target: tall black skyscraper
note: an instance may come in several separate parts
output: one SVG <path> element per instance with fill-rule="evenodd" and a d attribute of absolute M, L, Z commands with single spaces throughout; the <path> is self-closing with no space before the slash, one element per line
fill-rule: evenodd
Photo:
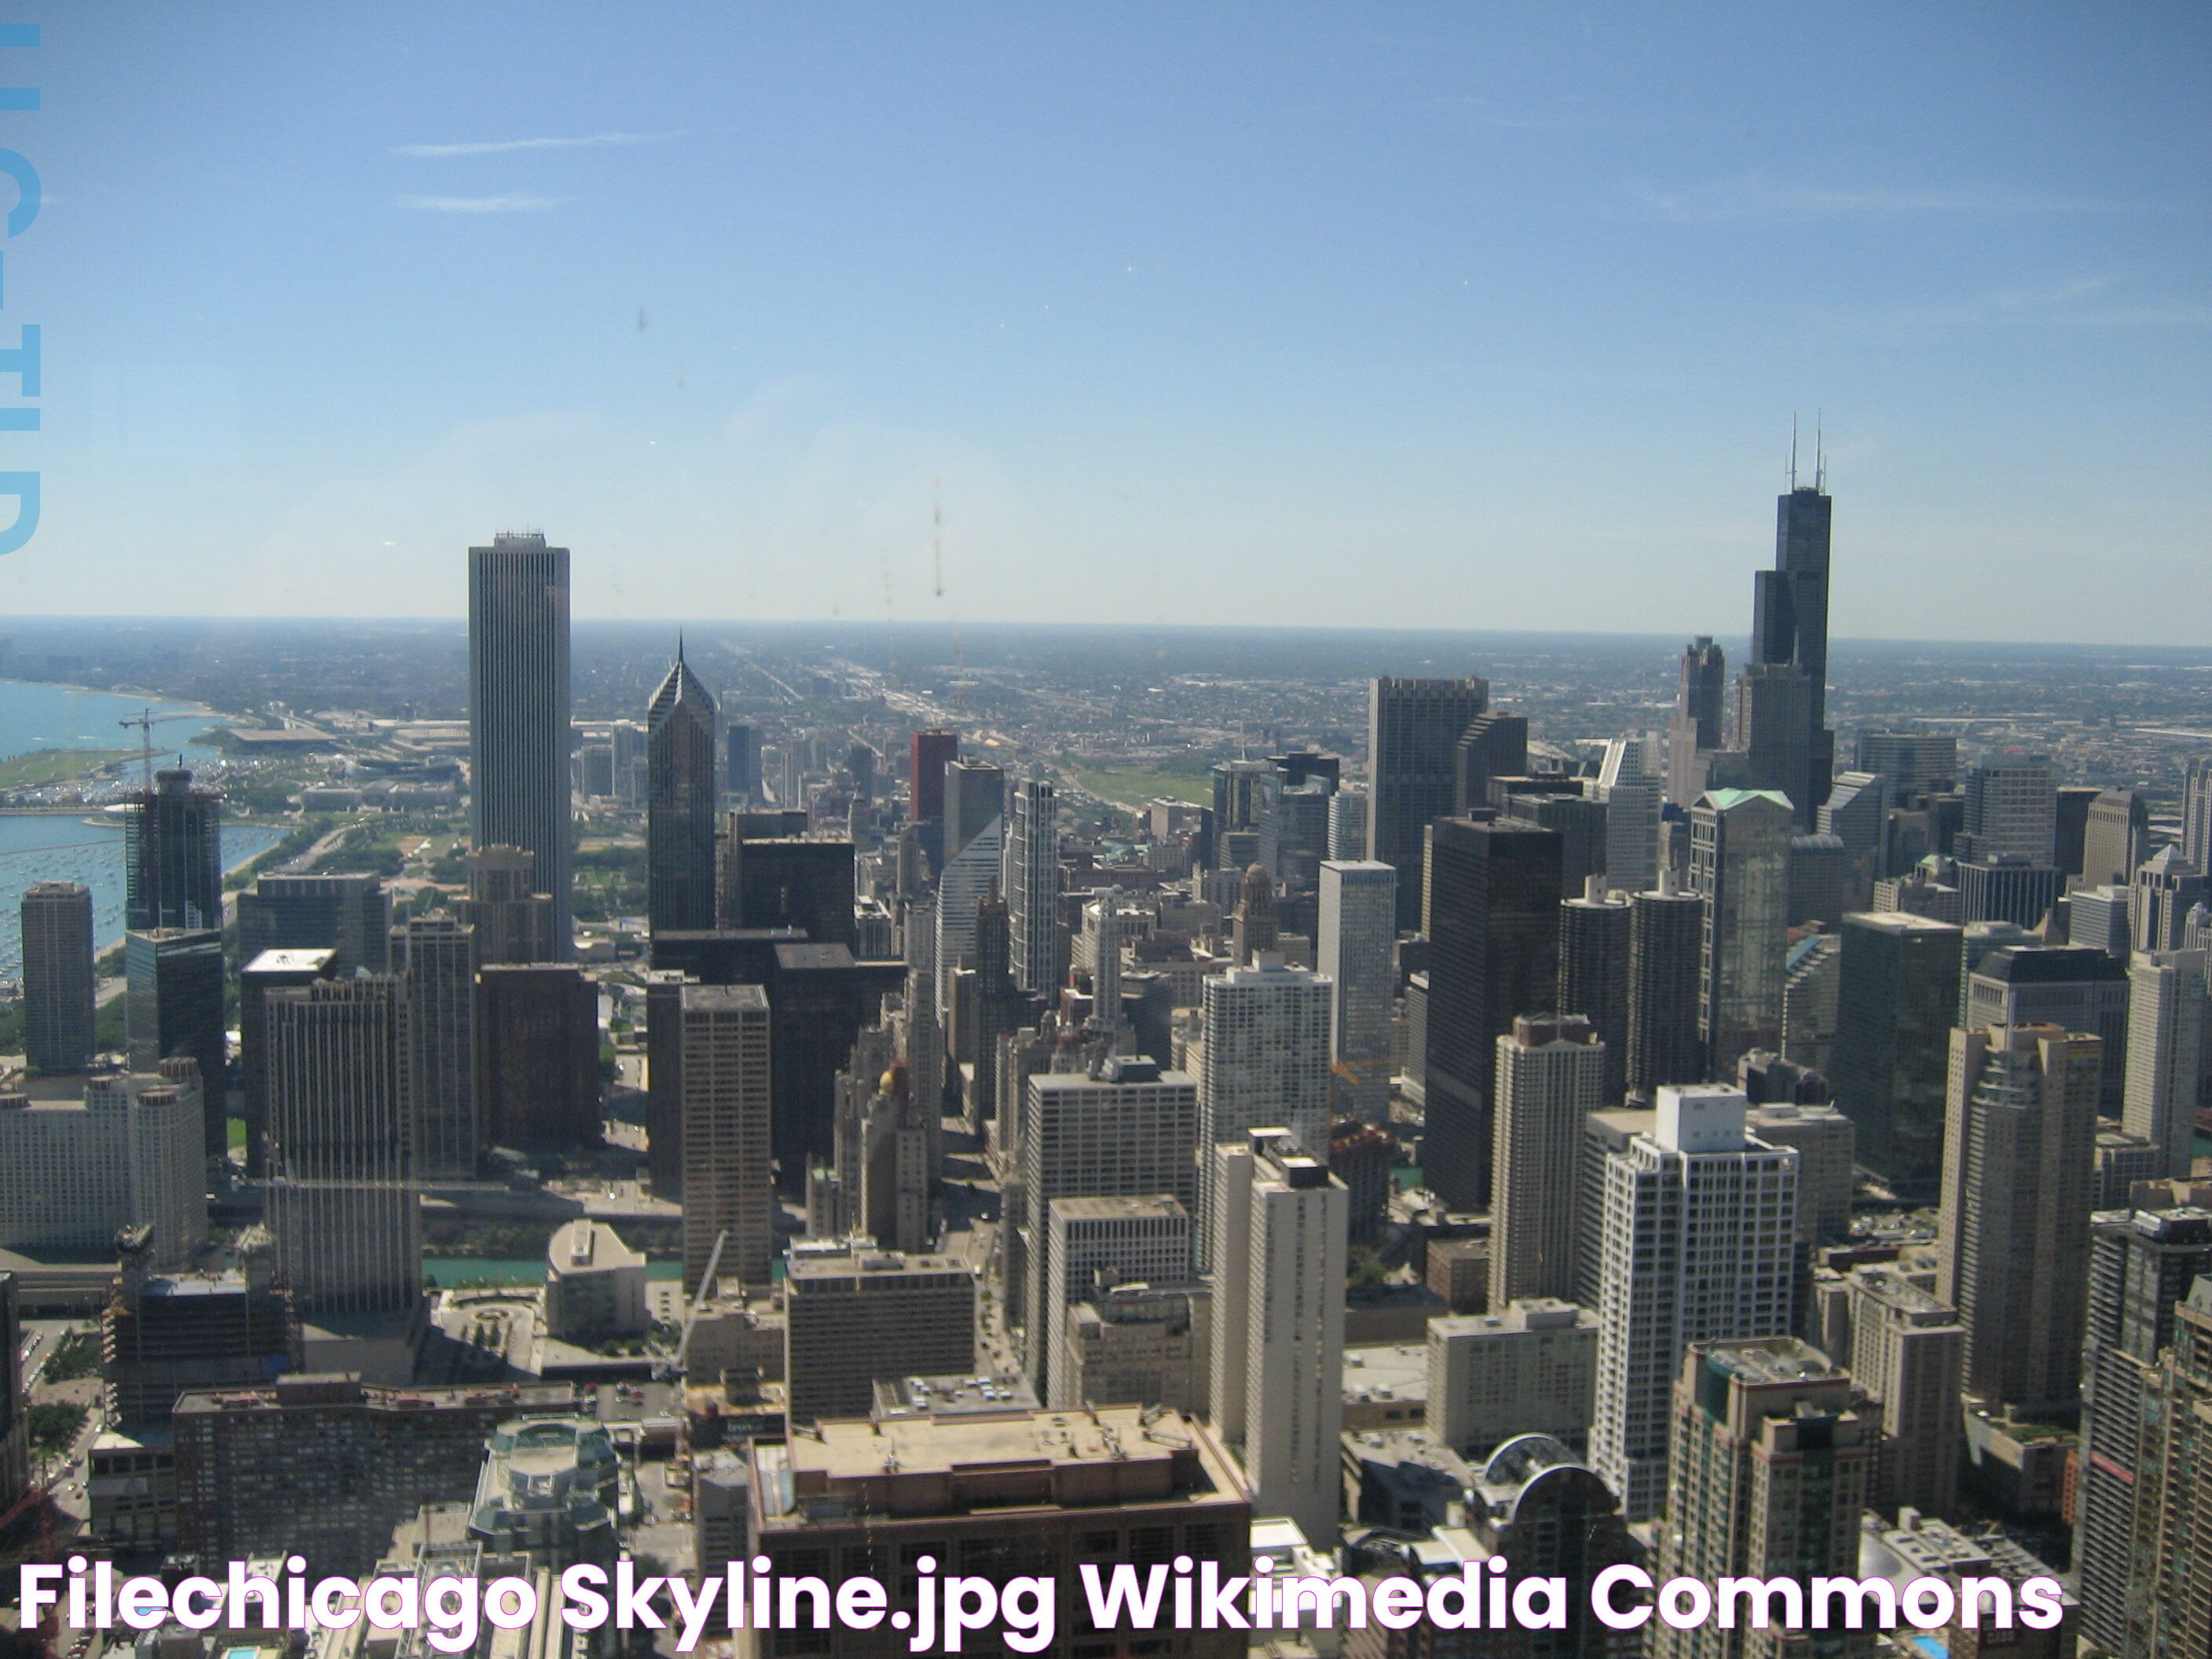
<path fill-rule="evenodd" d="M 1424 1163 L 1430 1186 L 1455 1207 L 1483 1207 L 1488 1201 L 1497 1037 L 1510 1031 L 1516 1015 L 1553 1011 L 1557 1002 L 1562 839 L 1558 833 L 1516 818 L 1486 822 L 1447 817 L 1434 823 L 1431 909 L 1432 932 L 1426 1038 L 1426 1131 Z"/>
<path fill-rule="evenodd" d="M 1398 927 L 1402 933 L 1418 929 L 1424 908 L 1424 831 L 1454 810 L 1458 743 L 1472 721 L 1487 708 L 1488 683 L 1473 677 L 1462 679 L 1382 678 L 1370 682 L 1368 856 L 1397 869 Z M 1218 830 L 1234 827 L 1219 821 Z"/>
<path fill-rule="evenodd" d="M 1807 679 L 1807 774 L 1802 784 L 1804 822 L 1825 802 L 1834 769 L 1834 738 L 1825 724 L 1831 546 L 1832 499 L 1825 491 L 1824 471 L 1816 461 L 1815 481 L 1808 486 L 1796 483 L 1794 444 L 1790 490 L 1778 498 L 1776 568 L 1756 574 L 1751 660 L 1755 664 L 1790 664 L 1803 671 Z M 1793 803 L 1799 802 L 1799 790 L 1790 789 Z"/>
<path fill-rule="evenodd" d="M 477 848 L 504 844 L 532 853 L 538 888 L 552 898 L 551 955 L 565 961 L 573 952 L 573 833 L 570 808 L 571 685 L 569 550 L 548 546 L 542 533 L 500 533 L 490 546 L 469 549 L 471 839 Z"/>
<path fill-rule="evenodd" d="M 1581 896 L 1565 900 L 1560 906 L 1559 1012 L 1584 1016 L 1604 1048 L 1604 1099 L 1608 1106 L 1620 1105 L 1625 1096 L 1628 1052 L 1628 1011 L 1632 924 L 1631 904 L 1625 896 L 1604 891 L 1601 880 L 1591 877 Z"/>
<path fill-rule="evenodd" d="M 677 659 L 652 700 L 647 717 L 648 813 L 647 818 L 648 915 L 653 932 L 713 928 L 715 916 L 715 704 L 684 660 L 680 646 Z"/>
<path fill-rule="evenodd" d="M 228 1155 L 226 980 L 222 932 L 213 929 L 131 930 L 125 936 L 126 1019 L 131 1063 L 135 1071 L 154 1072 L 163 1059 L 187 1055 L 198 1062 L 204 1093 L 205 1152 L 213 1158 Z"/>
<path fill-rule="evenodd" d="M 94 932 L 93 895 L 88 886 L 68 882 L 38 882 L 25 889 L 21 903 L 23 1036 L 27 1063 L 34 1070 L 50 1074 L 84 1070 L 94 1051 L 95 1021 Z"/>
<path fill-rule="evenodd" d="M 128 804 L 126 814 L 126 927 L 135 930 L 221 927 L 222 918 L 222 866 L 220 853 L 220 794 L 192 787 L 191 771 L 179 769 L 157 772 L 153 789 L 136 794 Z"/>
<path fill-rule="evenodd" d="M 1705 1076 L 1698 1030 L 1704 900 L 1697 894 L 1679 891 L 1671 871 L 1662 870 L 1658 889 L 1633 895 L 1630 902 L 1630 945 L 1627 1086 L 1631 1095 L 1648 1105 L 1660 1085 L 1698 1082 Z"/>

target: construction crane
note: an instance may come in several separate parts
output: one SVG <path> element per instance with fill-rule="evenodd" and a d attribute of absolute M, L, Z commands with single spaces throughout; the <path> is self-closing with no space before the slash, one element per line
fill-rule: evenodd
<path fill-rule="evenodd" d="M 694 1323 L 700 1312 L 714 1294 L 719 1263 L 729 1235 L 726 1229 L 718 1233 L 700 1284 L 698 1293 L 686 1316 L 674 1360 L 675 1368 L 680 1371 L 685 1364 Z"/>
<path fill-rule="evenodd" d="M 178 719 L 206 717 L 200 711 L 181 710 L 154 714 L 149 707 L 143 707 L 140 716 L 122 718 L 118 724 L 124 728 L 137 727 L 142 733 L 142 790 L 150 793 L 152 789 L 152 757 L 151 730 L 155 725 Z"/>

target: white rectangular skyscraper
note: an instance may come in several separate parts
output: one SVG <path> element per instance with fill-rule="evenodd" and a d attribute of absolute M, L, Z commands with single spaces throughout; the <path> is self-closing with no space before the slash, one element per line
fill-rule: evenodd
<path fill-rule="evenodd" d="M 1658 1089 L 1656 1127 L 1605 1156 L 1596 1414 L 1591 1434 L 1591 1464 L 1622 1497 L 1625 1514 L 1641 1520 L 1657 1513 L 1665 1495 L 1671 1391 L 1688 1342 L 1777 1335 L 1788 1329 L 1791 1311 L 1798 1155 L 1795 1149 L 1771 1146 L 1746 1133 L 1747 1098 L 1733 1086 L 1702 1085 Z"/>
<path fill-rule="evenodd" d="M 1213 1425 L 1241 1454 L 1255 1516 L 1290 1516 L 1316 1547 L 1334 1548 L 1338 1536 L 1341 1476 L 1342 1372 L 1349 1197 L 1344 1184 L 1280 1128 L 1259 1128 L 1212 1149 L 1210 1228 L 1212 1236 L 1215 1334 L 1212 1396 Z"/>
<path fill-rule="evenodd" d="M 1304 1147 L 1318 1147 L 1325 1158 L 1328 1144 L 1331 981 L 1307 970 L 1287 966 L 1271 951 L 1255 966 L 1233 969 L 1202 982 L 1205 1043 L 1199 1073 L 1199 1145 L 1208 1149 L 1265 1125 L 1281 1125 Z M 1201 1188 L 1201 1227 L 1210 1244 Z"/>

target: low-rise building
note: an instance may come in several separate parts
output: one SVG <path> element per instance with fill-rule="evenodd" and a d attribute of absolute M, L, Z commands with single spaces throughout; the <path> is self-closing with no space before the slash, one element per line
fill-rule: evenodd
<path fill-rule="evenodd" d="M 1054 1579 L 1059 1616 L 1047 1655 L 1063 1659 L 1101 1647 L 1126 1654 L 1135 1638 L 1084 1630 L 1079 1565 L 1152 1566 L 1186 1554 L 1196 1560 L 1241 1564 L 1249 1548 L 1250 1512 L 1241 1477 L 1208 1428 L 1182 1413 L 1121 1406 L 1073 1414 L 1047 1411 L 890 1420 L 830 1419 L 781 1445 L 756 1447 L 749 1500 L 750 1545 L 778 1579 L 801 1574 L 821 1577 L 833 1590 L 847 1578 L 870 1574 L 887 1583 L 890 1608 L 914 1616 L 915 1561 L 927 1555 L 941 1571 L 981 1576 L 1000 1583 L 1019 1574 Z M 773 1633 L 738 1632 L 734 1643 L 742 1659 L 801 1650 L 821 1659 L 884 1651 L 886 1632 L 832 1629 Z M 1141 1636 L 1158 1659 L 1243 1659 L 1247 1636 L 1241 1631 L 1178 1630 L 1166 1622 Z"/>
<path fill-rule="evenodd" d="M 647 1264 L 644 1254 L 627 1245 L 607 1224 L 579 1217 L 556 1230 L 548 1245 L 545 1298 L 546 1334 L 568 1341 L 643 1334 L 650 1325 L 646 1297 Z"/>
<path fill-rule="evenodd" d="M 791 1422 L 794 1426 L 826 1417 L 865 1417 L 872 1407 L 875 1382 L 914 1374 L 945 1374 L 975 1370 L 978 1279 L 974 1267 L 962 1258 L 878 1251 L 857 1246 L 793 1250 L 786 1282 L 786 1380 Z"/>
<path fill-rule="evenodd" d="M 311 1373 L 278 1379 L 266 1387 L 191 1392 L 177 1401 L 172 1423 L 177 1474 L 179 1553 L 209 1563 L 295 1553 L 307 1559 L 311 1573 L 362 1574 L 376 1562 L 396 1526 L 426 1504 L 466 1503 L 475 1498 L 486 1440 L 501 1424 L 520 1416 L 573 1412 L 574 1395 L 567 1385 L 389 1389 L 366 1386 L 355 1376 Z M 315 1501 L 299 1501 L 311 1471 Z"/>
<path fill-rule="evenodd" d="M 1440 1318 L 1428 1328 L 1426 1396 L 1427 1425 L 1441 1443 L 1468 1456 L 1481 1456 L 1516 1435 L 1546 1435 L 1574 1449 L 1586 1444 L 1594 1410 L 1599 1320 L 1593 1310 L 1553 1297 L 1516 1300 L 1498 1312 Z"/>
<path fill-rule="evenodd" d="M 106 1251 L 125 1227 L 149 1227 L 157 1268 L 191 1266 L 204 1242 L 207 1188 L 202 1089 L 196 1061 L 179 1057 L 161 1062 L 158 1072 L 110 1072 L 9 1080 L 0 1092 L 0 1247 L 39 1252 Z"/>

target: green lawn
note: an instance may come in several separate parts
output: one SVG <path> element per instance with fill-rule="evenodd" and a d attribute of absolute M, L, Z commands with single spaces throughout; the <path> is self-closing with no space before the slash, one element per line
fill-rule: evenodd
<path fill-rule="evenodd" d="M 1063 768 L 1071 781 L 1099 797 L 1131 806 L 1140 806 L 1154 798 L 1165 798 L 1200 805 L 1210 805 L 1212 799 L 1210 779 L 1202 772 L 1194 776 L 1186 771 L 1139 766 L 1114 766 L 1097 767 L 1067 763 Z"/>
<path fill-rule="evenodd" d="M 100 765 L 126 757 L 137 751 L 124 750 L 35 750 L 0 761 L 0 788 L 41 787 L 77 777 Z"/>
<path fill-rule="evenodd" d="M 227 1120 L 228 1148 L 234 1151 L 245 1148 L 248 1141 L 248 1127 L 246 1120 L 241 1117 L 231 1117 Z"/>

